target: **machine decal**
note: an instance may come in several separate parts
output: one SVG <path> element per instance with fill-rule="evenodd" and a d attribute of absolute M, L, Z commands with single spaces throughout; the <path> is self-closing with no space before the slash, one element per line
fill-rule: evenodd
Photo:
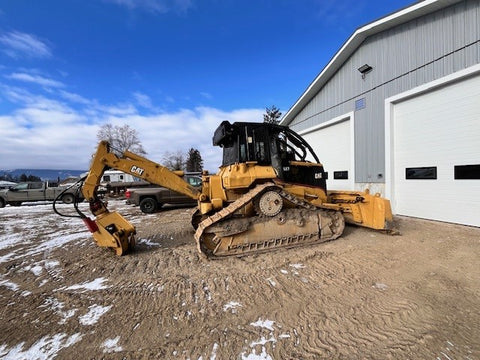
<path fill-rule="evenodd" d="M 131 167 L 130 172 L 133 173 L 137 174 L 141 176 L 144 172 L 145 170 L 142 168 L 138 167 L 134 165 L 134 166 Z"/>

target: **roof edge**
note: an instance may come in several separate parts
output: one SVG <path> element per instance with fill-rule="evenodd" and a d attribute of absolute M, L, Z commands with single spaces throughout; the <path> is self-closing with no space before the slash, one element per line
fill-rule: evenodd
<path fill-rule="evenodd" d="M 316 78 L 312 82 L 282 118 L 279 124 L 288 126 L 294 118 L 320 90 L 326 83 L 363 42 L 366 38 L 380 32 L 409 21 L 431 12 L 447 7 L 463 0 L 424 0 L 415 3 L 364 25 L 356 29 L 353 33 L 336 53 Z"/>

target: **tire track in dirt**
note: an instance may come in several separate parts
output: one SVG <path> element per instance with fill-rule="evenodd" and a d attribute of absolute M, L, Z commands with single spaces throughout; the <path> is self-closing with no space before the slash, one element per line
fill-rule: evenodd
<path fill-rule="evenodd" d="M 130 212 L 138 225 L 138 245 L 135 252 L 125 257 L 116 257 L 109 250 L 98 248 L 90 238 L 56 248 L 47 254 L 37 253 L 27 260 L 4 262 L 3 276 L 33 293 L 27 297 L 1 287 L 0 304 L 5 306 L 1 315 L 9 321 L 1 341 L 12 348 L 25 339 L 22 329 L 37 338 L 54 334 L 82 334 L 81 342 L 61 351 L 59 358 L 74 358 L 80 350 L 87 358 L 204 358 L 231 359 L 263 354 L 274 359 L 363 358 L 381 359 L 392 358 L 478 358 L 480 333 L 476 325 L 480 311 L 477 262 L 468 249 L 478 249 L 473 235 L 457 243 L 416 238 L 409 235 L 416 232 L 408 226 L 404 238 L 393 238 L 361 229 L 347 229 L 343 238 L 324 244 L 240 258 L 231 258 L 215 261 L 203 261 L 197 254 L 186 210 L 181 209 L 145 216 L 136 214 L 138 210 L 121 209 Z M 80 318 L 87 315 L 94 305 L 112 308 L 92 325 L 81 325 Z M 72 285 L 92 282 L 100 278 L 105 279 L 103 289 L 92 291 L 69 289 Z M 35 262 L 58 259 L 58 265 L 44 266 L 41 275 L 34 275 L 26 266 L 33 266 Z M 103 353 L 103 341 L 119 337 L 119 353 Z M 453 228 L 444 239 L 459 232 Z M 25 249 L 31 249 L 30 244 L 25 242 Z"/>

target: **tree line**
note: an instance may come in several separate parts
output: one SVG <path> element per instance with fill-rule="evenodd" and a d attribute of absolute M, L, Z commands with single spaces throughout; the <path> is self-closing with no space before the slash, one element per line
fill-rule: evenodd
<path fill-rule="evenodd" d="M 29 182 L 42 181 L 40 177 L 33 175 L 29 175 L 27 176 L 24 172 L 20 175 L 12 176 L 11 174 L 5 173 L 4 175 L 0 175 L 0 180 L 2 181 L 19 182 Z"/>

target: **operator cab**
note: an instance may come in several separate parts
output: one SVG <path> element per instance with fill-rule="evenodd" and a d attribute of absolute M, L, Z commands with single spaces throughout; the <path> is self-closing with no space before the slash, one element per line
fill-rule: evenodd
<path fill-rule="evenodd" d="M 275 124 L 265 123 L 236 122 L 231 124 L 227 121 L 223 121 L 216 130 L 213 137 L 213 145 L 223 147 L 223 156 L 222 167 L 240 163 L 255 163 L 260 165 L 273 167 L 279 179 L 285 182 L 320 187 L 326 191 L 326 181 L 327 175 L 310 145 L 299 135 L 287 127 Z M 314 163 L 306 159 L 313 159 Z"/>

